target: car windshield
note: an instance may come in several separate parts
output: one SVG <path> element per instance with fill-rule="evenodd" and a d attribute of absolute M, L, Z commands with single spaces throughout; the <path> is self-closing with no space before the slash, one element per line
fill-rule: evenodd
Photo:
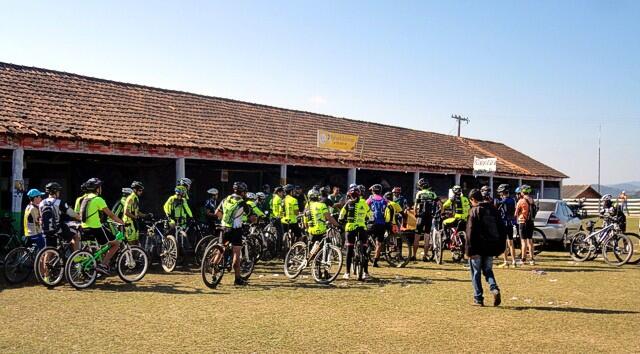
<path fill-rule="evenodd" d="M 539 202 L 539 211 L 549 211 L 554 212 L 556 209 L 556 202 Z"/>

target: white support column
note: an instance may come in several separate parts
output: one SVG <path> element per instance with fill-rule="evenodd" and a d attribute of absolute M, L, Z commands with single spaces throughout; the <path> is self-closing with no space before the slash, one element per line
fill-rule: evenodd
<path fill-rule="evenodd" d="M 417 185 L 420 178 L 420 172 L 414 172 L 413 184 L 412 189 L 412 198 L 416 195 L 417 191 Z"/>
<path fill-rule="evenodd" d="M 522 186 L 523 182 L 522 178 L 519 178 L 518 181 L 518 187 Z"/>
<path fill-rule="evenodd" d="M 461 183 L 461 174 L 457 173 L 455 176 L 455 185 L 460 185 Z"/>
<path fill-rule="evenodd" d="M 489 184 L 491 195 L 491 197 L 493 197 L 495 196 L 494 189 L 494 178 L 495 177 L 491 176 L 489 178 Z"/>
<path fill-rule="evenodd" d="M 285 186 L 283 185 L 287 184 L 287 166 L 286 164 L 282 164 L 281 166 L 280 164 L 280 185 Z"/>
<path fill-rule="evenodd" d="M 356 168 L 350 168 L 348 171 L 348 178 L 347 185 L 356 184 Z"/>
<path fill-rule="evenodd" d="M 20 147 L 13 150 L 12 159 L 12 171 L 11 190 L 12 194 L 11 205 L 12 218 L 14 219 L 14 227 L 17 225 L 21 225 L 22 200 L 25 186 L 24 185 L 23 177 L 24 161 L 24 149 Z M 15 229 L 20 230 L 21 226 Z"/>
<path fill-rule="evenodd" d="M 177 158 L 175 162 L 176 164 L 176 180 L 186 177 L 185 172 L 185 158 L 181 157 L 179 158 Z"/>
<path fill-rule="evenodd" d="M 563 179 L 560 179 L 559 184 L 559 195 L 558 199 L 562 199 L 562 191 L 563 183 Z"/>
<path fill-rule="evenodd" d="M 542 179 L 540 179 L 540 199 L 544 199 L 544 180 Z"/>

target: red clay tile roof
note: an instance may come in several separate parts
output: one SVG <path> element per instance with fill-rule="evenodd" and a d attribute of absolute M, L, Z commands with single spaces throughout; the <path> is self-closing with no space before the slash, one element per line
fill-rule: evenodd
<path fill-rule="evenodd" d="M 497 157 L 497 174 L 518 176 L 563 178 L 567 176 L 503 144 L 403 128 L 226 99 L 110 81 L 50 70 L 0 63 L 0 136 L 49 138 L 95 143 L 195 149 L 208 152 L 245 153 L 270 160 L 313 165 L 341 165 L 345 167 L 359 167 L 416 171 L 457 171 L 463 173 L 472 173 L 474 157 Z M 316 145 L 317 128 L 360 136 L 355 153 L 320 149 Z M 386 137 L 392 137 L 403 144 L 388 144 Z"/>

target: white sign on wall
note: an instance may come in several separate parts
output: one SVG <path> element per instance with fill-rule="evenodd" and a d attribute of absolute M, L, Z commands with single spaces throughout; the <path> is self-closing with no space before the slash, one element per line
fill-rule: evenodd
<path fill-rule="evenodd" d="M 496 172 L 496 168 L 497 160 L 496 158 L 482 158 L 474 157 L 473 170 L 474 168 L 474 175 L 492 174 Z"/>

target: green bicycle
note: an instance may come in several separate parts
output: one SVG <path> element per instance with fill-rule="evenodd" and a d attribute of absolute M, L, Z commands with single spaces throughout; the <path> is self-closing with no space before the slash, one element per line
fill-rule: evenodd
<path fill-rule="evenodd" d="M 96 268 L 97 264 L 101 261 L 109 249 L 109 245 L 105 244 L 98 249 L 92 252 L 89 250 L 79 250 L 72 253 L 69 257 L 65 266 L 65 275 L 67 280 L 75 289 L 84 289 L 94 284 L 98 276 Z M 114 238 L 121 243 L 118 251 L 114 256 L 116 269 L 119 276 L 124 282 L 130 283 L 139 281 L 145 276 L 148 269 L 149 263 L 148 258 L 145 252 L 141 247 L 129 245 L 121 227 Z"/>

